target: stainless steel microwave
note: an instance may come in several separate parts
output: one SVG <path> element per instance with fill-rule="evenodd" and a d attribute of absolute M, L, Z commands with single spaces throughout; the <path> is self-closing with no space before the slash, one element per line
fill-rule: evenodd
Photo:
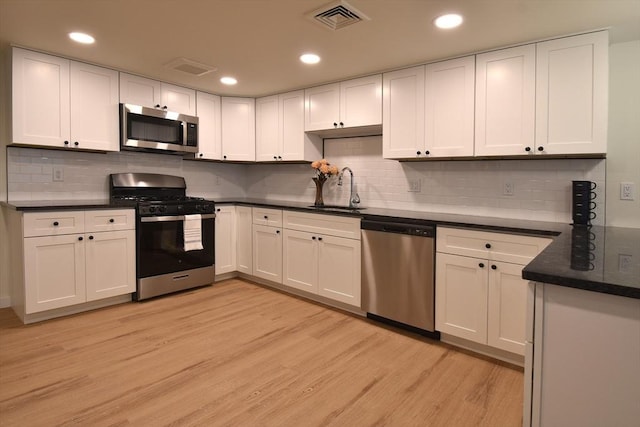
<path fill-rule="evenodd" d="M 128 104 L 120 104 L 121 148 L 128 150 L 140 150 L 165 151 L 177 153 L 194 153 L 198 151 L 198 117 L 157 109 Z"/>

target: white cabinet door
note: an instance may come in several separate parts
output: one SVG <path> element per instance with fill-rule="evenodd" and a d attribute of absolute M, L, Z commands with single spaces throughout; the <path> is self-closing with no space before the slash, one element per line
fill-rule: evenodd
<path fill-rule="evenodd" d="M 136 261 L 135 248 L 135 230 L 90 233 L 85 234 L 86 282 L 86 300 L 91 301 L 136 292 L 136 276 L 135 265 Z"/>
<path fill-rule="evenodd" d="M 352 127 L 376 125 L 382 124 L 382 76 L 381 74 L 340 82 L 340 127 Z"/>
<path fill-rule="evenodd" d="M 531 44 L 482 54 L 476 56 L 476 100 L 475 123 L 475 156 L 512 155 L 521 155 L 533 152 L 534 148 L 535 94 L 535 45 Z"/>
<path fill-rule="evenodd" d="M 340 112 L 340 83 L 336 83 L 317 87 L 305 89 L 305 131 L 313 131 L 331 129 L 338 127 Z"/>
<path fill-rule="evenodd" d="M 71 110 L 70 119 L 71 139 L 70 144 L 71 148 L 88 149 L 106 151 L 119 151 L 119 85 L 118 72 L 112 70 L 72 61 L 70 65 L 70 93 L 71 101 L 70 106 Z"/>
<path fill-rule="evenodd" d="M 383 157 L 392 159 L 424 157 L 425 107 L 425 66 L 420 66 L 383 74 Z"/>
<path fill-rule="evenodd" d="M 320 236 L 318 242 L 318 294 L 325 297 L 358 307 L 361 305 L 361 244 L 359 240 L 348 239 L 329 236 Z"/>
<path fill-rule="evenodd" d="M 221 206 L 216 209 L 215 228 L 215 274 L 221 274 L 236 271 L 236 245 L 235 206 Z"/>
<path fill-rule="evenodd" d="M 221 100 L 219 96 L 201 92 L 196 93 L 198 124 L 198 132 L 199 136 L 198 143 L 198 152 L 195 158 L 213 160 L 220 160 L 222 155 L 221 107 Z"/>
<path fill-rule="evenodd" d="M 281 151 L 280 123 L 279 102 L 278 94 L 277 95 L 256 99 L 256 161 L 277 161 Z"/>
<path fill-rule="evenodd" d="M 22 49 L 13 48 L 12 91 L 12 142 L 18 144 L 27 144 L 57 147 L 69 146 L 70 133 L 69 60 Z"/>
<path fill-rule="evenodd" d="M 222 97 L 222 159 L 233 161 L 255 161 L 255 100 L 251 98 Z"/>
<path fill-rule="evenodd" d="M 252 232 L 252 208 L 245 206 L 236 206 L 236 240 L 236 258 L 237 270 L 242 273 L 251 274 L 253 273 L 253 255 Z"/>
<path fill-rule="evenodd" d="M 160 82 L 150 79 L 125 73 L 120 73 L 120 102 L 152 108 L 160 108 L 162 105 L 161 86 Z"/>
<path fill-rule="evenodd" d="M 527 281 L 522 278 L 522 265 L 490 261 L 488 288 L 488 321 L 487 344 L 493 347 L 502 349 L 517 354 L 524 355 L 525 350 L 526 328 L 527 294 Z"/>
<path fill-rule="evenodd" d="M 426 65 L 425 96 L 425 139 L 424 148 L 427 156 L 436 157 L 473 156 L 474 150 L 475 74 L 475 56 L 462 58 Z"/>
<path fill-rule="evenodd" d="M 300 90 L 279 95 L 279 136 L 280 143 L 279 156 L 278 160 L 289 161 L 311 161 L 320 158 L 321 151 L 315 142 L 305 135 L 304 130 L 304 91 Z"/>
<path fill-rule="evenodd" d="M 86 302 L 85 271 L 85 248 L 84 235 L 71 234 L 67 235 L 25 238 L 24 243 L 25 299 L 25 308 L 26 314 L 34 313 Z"/>
<path fill-rule="evenodd" d="M 282 233 L 280 228 L 253 224 L 253 275 L 265 279 L 282 284 Z"/>
<path fill-rule="evenodd" d="M 283 239 L 283 284 L 298 289 L 317 294 L 318 292 L 318 236 L 310 233 L 293 230 L 285 229 Z"/>
<path fill-rule="evenodd" d="M 196 114 L 196 90 L 173 85 L 162 82 L 161 85 L 161 104 L 163 109 L 188 115 L 195 116 Z"/>
<path fill-rule="evenodd" d="M 487 312 L 488 262 L 482 260 L 455 255 L 441 253 L 437 253 L 436 258 L 436 329 L 441 332 L 446 333 L 475 342 L 485 344 L 487 337 Z"/>
<path fill-rule="evenodd" d="M 536 91 L 536 152 L 548 154 L 575 154 L 606 153 L 608 112 L 608 33 L 604 31 L 595 33 L 553 40 L 537 44 Z"/>

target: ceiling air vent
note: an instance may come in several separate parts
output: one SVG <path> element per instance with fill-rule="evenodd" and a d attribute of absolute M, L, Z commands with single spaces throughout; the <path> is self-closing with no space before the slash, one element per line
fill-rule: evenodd
<path fill-rule="evenodd" d="M 308 14 L 306 16 L 327 28 L 334 31 L 365 20 L 371 20 L 368 17 L 345 1 L 341 1 L 328 4 Z"/>
<path fill-rule="evenodd" d="M 186 58 L 178 58 L 166 64 L 165 63 L 165 67 L 172 69 L 195 76 L 199 77 L 217 70 L 217 68 L 213 66 L 206 65 L 195 61 L 190 60 Z"/>

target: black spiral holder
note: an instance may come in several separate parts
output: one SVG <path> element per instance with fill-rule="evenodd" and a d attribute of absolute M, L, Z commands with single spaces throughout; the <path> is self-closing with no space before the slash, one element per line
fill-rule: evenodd
<path fill-rule="evenodd" d="M 595 200 L 598 194 L 594 191 L 596 188 L 596 183 L 591 181 L 572 181 L 572 213 L 573 225 L 582 225 L 584 226 L 591 225 L 591 220 L 595 219 L 596 215 L 594 211 L 596 207 L 596 203 Z"/>

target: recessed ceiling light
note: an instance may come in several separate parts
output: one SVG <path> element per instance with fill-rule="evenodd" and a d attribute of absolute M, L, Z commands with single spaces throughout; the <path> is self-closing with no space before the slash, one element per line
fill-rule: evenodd
<path fill-rule="evenodd" d="M 445 14 L 435 19 L 435 24 L 438 28 L 445 29 L 449 29 L 457 27 L 463 22 L 462 16 L 457 14 Z"/>
<path fill-rule="evenodd" d="M 86 44 L 92 44 L 95 42 L 95 38 L 88 34 L 79 32 L 71 32 L 70 34 L 69 32 L 69 37 L 73 40 L 79 43 Z"/>
<path fill-rule="evenodd" d="M 316 64 L 320 62 L 320 58 L 317 54 L 307 53 L 300 56 L 300 61 L 306 64 Z"/>
<path fill-rule="evenodd" d="M 233 78 L 234 77 L 225 76 L 220 79 L 220 82 L 226 85 L 233 85 L 237 84 L 237 79 Z"/>

